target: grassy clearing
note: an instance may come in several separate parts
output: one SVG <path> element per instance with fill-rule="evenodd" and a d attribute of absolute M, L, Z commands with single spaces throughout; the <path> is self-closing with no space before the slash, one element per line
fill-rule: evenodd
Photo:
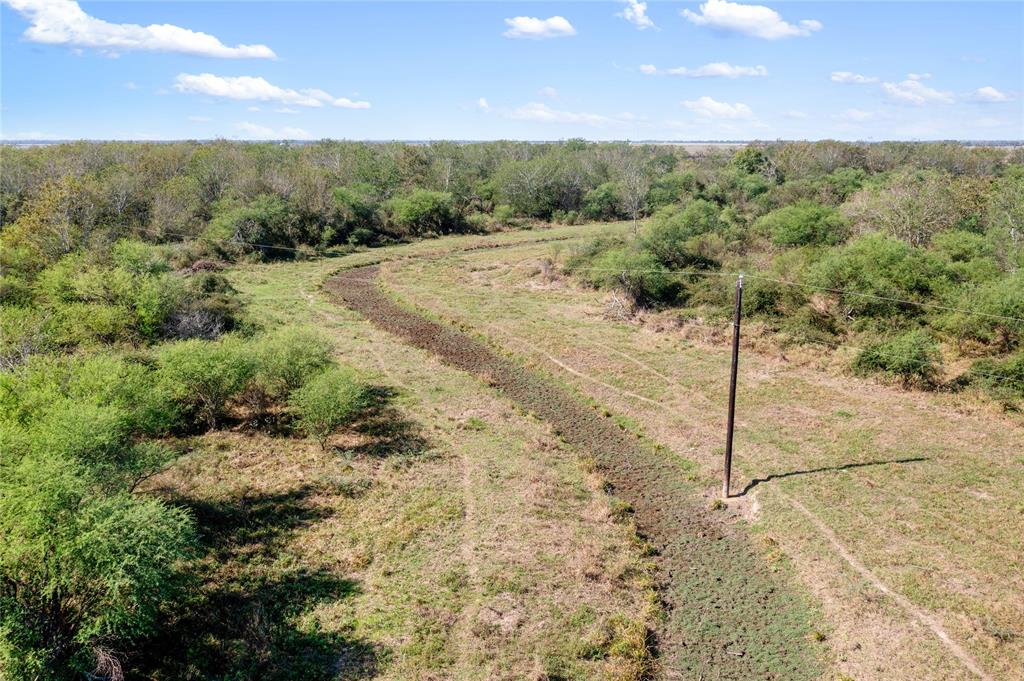
<path fill-rule="evenodd" d="M 352 263 L 439 249 L 440 243 L 422 243 L 330 260 L 251 266 L 232 272 L 232 282 L 250 304 L 254 322 L 267 328 L 280 324 L 313 324 L 330 336 L 345 362 L 361 367 L 367 378 L 389 395 L 384 415 L 333 437 L 326 452 L 315 442 L 236 429 L 190 441 L 191 453 L 149 485 L 193 507 L 207 529 L 206 552 L 196 575 L 203 586 L 190 608 L 171 617 L 188 650 L 169 649 L 148 673 L 155 678 L 257 677 L 262 678 L 637 678 L 650 663 L 645 637 L 656 616 L 649 565 L 629 520 L 616 514 L 602 479 L 537 420 L 511 410 L 478 381 L 402 344 L 318 295 L 318 286 L 327 272 Z M 501 241 L 536 238 L 536 234 L 513 233 L 497 237 Z M 475 243 L 470 237 L 444 241 L 459 246 Z"/>
<path fill-rule="evenodd" d="M 1020 423 L 968 395 L 913 393 L 790 362 L 778 354 L 746 351 L 741 365 L 736 486 L 748 492 L 729 507 L 750 519 L 770 561 L 791 565 L 828 613 L 828 630 L 819 632 L 821 644 L 831 648 L 841 673 L 856 679 L 951 679 L 976 677 L 919 615 L 929 618 L 991 678 L 1013 678 L 1021 672 L 1024 655 L 1024 513 L 1024 463 L 1020 446 L 1024 433 Z M 726 345 L 705 343 L 663 316 L 645 325 L 606 321 L 602 296 L 542 275 L 539 259 L 552 254 L 552 245 L 525 245 L 520 248 L 455 254 L 444 258 L 393 263 L 384 268 L 385 285 L 401 299 L 476 330 L 637 423 L 650 438 L 667 446 L 666 454 L 699 462 L 711 501 L 720 464 L 728 358 Z M 851 567 L 841 551 L 855 557 L 878 581 L 909 602 L 909 610 Z M 790 501 L 795 500 L 834 534 L 834 543 Z"/>

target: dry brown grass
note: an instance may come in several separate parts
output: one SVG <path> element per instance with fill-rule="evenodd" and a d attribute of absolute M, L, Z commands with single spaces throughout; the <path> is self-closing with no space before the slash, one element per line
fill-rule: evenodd
<path fill-rule="evenodd" d="M 760 353 L 746 344 L 741 365 L 736 487 L 751 486 L 738 512 L 756 520 L 750 529 L 765 538 L 769 560 L 791 565 L 828 613 L 830 629 L 822 632 L 841 673 L 857 679 L 956 679 L 976 676 L 954 650 L 957 646 L 990 678 L 1017 678 L 1024 666 L 1024 508 L 1019 490 L 1024 489 L 1024 430 L 1019 422 L 971 396 L 911 392 L 847 376 L 836 365 L 767 347 Z M 441 261 L 407 262 L 389 269 L 388 286 L 401 298 L 486 333 L 495 344 L 506 347 L 638 424 L 648 436 L 670 448 L 666 453 L 699 462 L 710 490 L 714 488 L 721 455 L 728 349 L 719 337 L 691 336 L 672 325 L 617 323 L 603 319 L 601 295 L 572 286 L 556 289 L 533 286 L 534 275 L 518 264 L 544 255 L 547 247 L 525 247 L 509 252 L 479 252 Z M 800 502 L 871 575 L 913 606 L 909 610 L 858 572 L 813 521 L 786 499 Z M 933 619 L 955 645 L 946 644 L 914 611 Z"/>

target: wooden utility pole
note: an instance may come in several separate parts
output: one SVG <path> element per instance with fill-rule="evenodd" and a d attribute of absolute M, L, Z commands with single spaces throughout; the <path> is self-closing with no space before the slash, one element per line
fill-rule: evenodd
<path fill-rule="evenodd" d="M 735 294 L 735 306 L 733 326 L 732 361 L 729 391 L 728 412 L 723 484 L 723 497 L 727 499 L 730 495 L 730 485 L 732 461 L 735 406 L 739 353 L 741 316 L 743 285 L 743 275 L 741 274 L 736 281 Z"/>

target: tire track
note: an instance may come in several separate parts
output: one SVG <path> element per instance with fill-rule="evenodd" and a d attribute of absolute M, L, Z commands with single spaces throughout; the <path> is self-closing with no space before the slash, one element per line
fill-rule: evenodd
<path fill-rule="evenodd" d="M 469 335 L 401 307 L 376 287 L 377 265 L 348 270 L 327 281 L 324 287 L 333 299 L 364 315 L 377 326 L 424 350 L 434 353 L 446 363 L 480 377 L 519 406 L 549 422 L 566 442 L 593 457 L 619 497 L 632 504 L 638 529 L 655 550 L 660 586 L 668 616 L 654 636 L 665 678 L 744 679 L 819 679 L 821 664 L 809 641 L 809 610 L 766 565 L 740 528 L 723 522 L 720 512 L 709 510 L 696 487 L 675 463 L 643 447 L 635 438 L 551 382 L 488 349 Z"/>

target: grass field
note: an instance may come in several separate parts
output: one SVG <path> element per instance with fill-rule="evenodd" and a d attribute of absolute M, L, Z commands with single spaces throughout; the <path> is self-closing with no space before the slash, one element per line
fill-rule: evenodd
<path fill-rule="evenodd" d="M 514 678 L 637 679 L 650 662 L 646 633 L 658 617 L 649 564 L 628 517 L 616 512 L 616 501 L 605 492 L 605 482 L 539 420 L 513 410 L 477 380 L 397 342 L 355 315 L 324 300 L 317 289 L 327 270 L 381 255 L 382 251 L 326 261 L 251 266 L 233 273 L 233 282 L 250 304 L 254 322 L 266 328 L 281 324 L 315 325 L 335 343 L 339 360 L 353 364 L 388 397 L 382 416 L 335 437 L 326 453 L 315 443 L 238 428 L 189 441 L 190 453 L 151 485 L 194 509 L 208 531 L 201 592 L 192 612 L 180 613 L 178 625 L 189 651 L 166 650 L 152 675 L 161 678 L 245 677 L 250 678 Z M 423 243 L 382 253 L 388 256 L 436 250 L 439 245 Z"/>
<path fill-rule="evenodd" d="M 455 323 L 610 413 L 625 428 L 642 433 L 672 461 L 697 463 L 695 478 L 711 506 L 718 488 L 728 357 L 722 334 L 699 336 L 661 316 L 641 323 L 606 320 L 602 295 L 543 274 L 538 262 L 597 229 L 627 230 L 626 224 L 450 238 L 314 261 L 245 266 L 230 274 L 260 325 L 307 324 L 320 328 L 335 341 L 339 357 L 360 367 L 375 384 L 393 391 L 388 408 L 398 432 L 370 424 L 340 436 L 326 455 L 317 445 L 238 430 L 197 439 L 189 456 L 154 484 L 200 508 L 225 513 L 223 546 L 208 556 L 207 598 L 247 603 L 236 630 L 209 632 L 206 654 L 229 648 L 239 664 L 260 665 L 266 677 L 282 674 L 278 661 L 302 658 L 320 677 L 447 678 L 632 678 L 647 665 L 643 631 L 657 626 L 650 561 L 598 474 L 539 420 L 517 411 L 480 381 L 402 343 L 322 296 L 321 283 L 337 269 L 382 261 L 382 287 L 398 301 Z M 785 360 L 776 352 L 745 349 L 741 366 L 734 489 L 746 490 L 725 511 L 756 542 L 766 563 L 794 576 L 825 615 L 812 635 L 830 669 L 824 678 L 879 679 L 1016 678 L 1024 658 L 1024 456 L 1021 423 L 970 397 L 907 392 Z"/>
<path fill-rule="evenodd" d="M 826 610 L 829 629 L 825 633 L 840 673 L 856 679 L 1015 678 L 1024 668 L 1024 455 L 1021 423 L 970 397 L 909 392 L 785 361 L 778 352 L 754 352 L 744 351 L 740 377 L 735 488 L 748 492 L 730 503 L 752 520 L 748 528 L 770 549 L 770 559 L 787 557 Z M 475 331 L 622 415 L 676 455 L 700 464 L 709 495 L 714 495 L 720 463 L 728 361 L 727 344 L 702 342 L 663 318 L 647 325 L 607 321 L 603 316 L 603 296 L 541 273 L 540 258 L 557 255 L 558 248 L 548 244 L 456 254 L 437 259 L 396 262 L 383 267 L 385 286 L 396 297 Z"/>

